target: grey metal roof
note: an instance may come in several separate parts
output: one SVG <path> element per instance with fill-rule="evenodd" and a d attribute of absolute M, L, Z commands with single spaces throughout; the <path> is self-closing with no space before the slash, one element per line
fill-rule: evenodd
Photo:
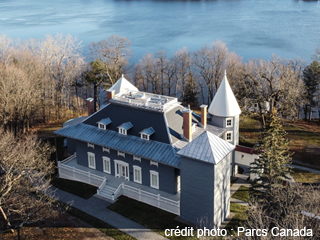
<path fill-rule="evenodd" d="M 229 143 L 217 136 L 207 131 L 206 131 L 190 143 L 180 150 L 177 154 L 181 156 L 203 161 L 214 164 L 219 163 L 223 159 L 231 152 L 235 149 L 235 146 Z"/>
<path fill-rule="evenodd" d="M 153 128 L 152 127 L 148 127 L 150 128 L 147 128 L 141 131 L 140 133 L 142 133 L 150 136 L 151 135 L 155 132 Z"/>
<path fill-rule="evenodd" d="M 89 116 L 82 116 L 77 118 L 71 119 L 63 123 L 63 127 L 64 127 L 77 124 L 82 122 L 86 120 Z"/>
<path fill-rule="evenodd" d="M 97 123 L 104 123 L 102 124 L 107 125 L 111 123 L 112 122 L 110 118 L 106 118 L 101 120 Z"/>
<path fill-rule="evenodd" d="M 119 128 L 123 128 L 127 130 L 128 130 L 134 126 L 130 123 L 132 122 L 128 122 L 124 123 L 117 127 Z"/>
<path fill-rule="evenodd" d="M 60 129 L 54 132 L 56 134 L 86 142 L 92 143 L 97 145 L 106 147 L 145 158 L 151 160 L 155 161 L 178 168 L 180 165 L 180 157 L 176 155 L 171 145 L 156 141 L 151 140 L 147 141 L 144 140 L 139 137 L 130 135 L 122 135 L 115 131 L 109 130 L 102 130 L 95 126 L 90 125 L 82 123 L 74 125 Z"/>
<path fill-rule="evenodd" d="M 202 127 L 196 127 L 196 130 L 192 133 L 192 137 L 193 141 L 203 133 L 206 131 L 207 131 L 219 137 L 221 137 L 221 136 L 226 130 L 227 129 L 218 127 L 208 124 L 206 128 L 205 129 Z M 186 146 L 186 145 L 190 143 L 184 139 L 180 139 L 180 140 L 174 143 L 173 146 L 177 149 L 181 149 Z"/>

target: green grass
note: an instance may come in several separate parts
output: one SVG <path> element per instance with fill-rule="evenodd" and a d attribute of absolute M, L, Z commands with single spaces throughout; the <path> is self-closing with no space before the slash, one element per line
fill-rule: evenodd
<path fill-rule="evenodd" d="M 121 231 L 102 221 L 78 209 L 73 207 L 69 207 L 71 208 L 66 212 L 69 214 L 80 219 L 85 222 L 96 228 L 105 234 L 115 239 L 116 240 L 132 240 L 136 239 L 127 234 Z"/>
<path fill-rule="evenodd" d="M 296 168 L 292 168 L 293 172 L 292 171 L 291 176 L 297 181 L 295 182 L 304 183 L 320 183 L 320 175 L 312 172 L 310 172 Z"/>
<path fill-rule="evenodd" d="M 230 221 L 226 227 L 226 229 L 231 233 L 236 231 L 237 227 L 242 225 L 242 223 L 246 221 L 248 217 L 246 213 L 246 212 L 248 209 L 248 207 L 235 203 L 230 203 L 230 211 L 235 214 L 231 221 Z"/>
<path fill-rule="evenodd" d="M 135 200 L 122 196 L 118 200 L 118 201 L 108 207 L 109 209 L 134 221 L 154 231 L 163 236 L 165 236 L 165 229 L 176 229 L 177 225 L 181 229 L 189 226 L 188 225 L 174 220 L 177 216 L 173 214 Z M 171 237 L 166 237 L 172 239 L 187 239 L 184 237 L 180 237 L 175 236 Z"/>
<path fill-rule="evenodd" d="M 249 188 L 244 186 L 240 186 L 240 188 L 231 196 L 234 198 L 244 201 L 248 202 L 249 198 Z"/>
<path fill-rule="evenodd" d="M 93 186 L 83 183 L 75 181 L 65 179 L 57 178 L 57 177 L 52 179 L 51 184 L 56 187 L 62 190 L 67 192 L 85 199 L 87 199 L 91 197 L 95 194 L 96 194 L 97 187 Z"/>

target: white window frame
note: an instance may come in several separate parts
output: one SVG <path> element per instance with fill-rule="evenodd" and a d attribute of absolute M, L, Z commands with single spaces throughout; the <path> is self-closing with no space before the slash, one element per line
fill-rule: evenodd
<path fill-rule="evenodd" d="M 111 165 L 110 158 L 104 156 L 102 157 L 103 159 L 103 172 L 110 174 L 111 174 Z M 109 167 L 108 168 L 108 169 L 105 168 Z"/>
<path fill-rule="evenodd" d="M 118 132 L 123 135 L 127 135 L 127 130 L 125 128 L 119 127 Z"/>
<path fill-rule="evenodd" d="M 158 162 L 152 161 L 150 159 L 150 166 L 153 165 L 154 165 L 158 167 Z"/>
<path fill-rule="evenodd" d="M 91 152 L 86 153 L 88 154 L 88 167 L 94 169 L 96 169 L 95 154 Z M 93 158 L 93 164 L 92 166 L 90 160 L 92 156 Z"/>
<path fill-rule="evenodd" d="M 230 141 L 229 142 L 233 141 L 233 132 L 231 131 L 227 131 L 226 134 L 226 141 Z M 230 139 L 228 139 L 228 134 L 230 134 Z"/>
<path fill-rule="evenodd" d="M 149 135 L 145 134 L 146 133 L 141 133 L 141 139 L 148 140 L 149 140 Z"/>
<path fill-rule="evenodd" d="M 104 146 L 102 150 L 104 151 L 102 152 L 106 152 L 110 153 L 110 149 L 105 147 Z"/>
<path fill-rule="evenodd" d="M 150 187 L 157 189 L 159 189 L 159 173 L 155 171 L 151 170 L 150 171 Z M 152 179 L 154 175 L 156 178 L 156 183 L 154 186 Z"/>
<path fill-rule="evenodd" d="M 119 156 L 125 157 L 125 153 L 120 151 L 118 151 L 117 154 Z"/>
<path fill-rule="evenodd" d="M 120 178 L 121 177 L 125 177 L 123 178 L 126 178 L 124 179 L 129 181 L 129 164 L 120 160 L 114 160 L 115 172 L 115 176 Z M 123 167 L 125 168 L 125 172 L 123 172 Z"/>
<path fill-rule="evenodd" d="M 226 121 L 226 127 L 233 127 L 233 119 L 231 118 L 227 118 Z M 231 121 L 231 124 L 229 125 L 228 126 L 228 121 Z"/>
<path fill-rule="evenodd" d="M 133 160 L 135 161 L 137 161 L 141 162 L 141 157 L 140 157 L 133 155 Z"/>
<path fill-rule="evenodd" d="M 100 129 L 106 130 L 106 125 L 102 123 L 98 123 L 99 130 Z"/>
<path fill-rule="evenodd" d="M 94 144 L 88 143 L 87 144 L 88 149 L 90 147 L 94 149 Z"/>
<path fill-rule="evenodd" d="M 133 166 L 133 178 L 134 182 L 141 184 L 142 184 L 142 171 L 141 167 L 134 165 Z"/>

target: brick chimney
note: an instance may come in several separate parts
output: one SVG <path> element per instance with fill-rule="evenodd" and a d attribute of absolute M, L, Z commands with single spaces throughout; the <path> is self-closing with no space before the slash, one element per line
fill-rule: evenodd
<path fill-rule="evenodd" d="M 200 106 L 201 110 L 201 123 L 204 129 L 205 127 L 206 129 L 207 123 L 207 109 L 208 105 L 202 105 Z"/>
<path fill-rule="evenodd" d="M 107 103 L 110 103 L 110 100 L 113 99 L 113 98 L 115 94 L 115 90 L 107 90 Z"/>
<path fill-rule="evenodd" d="M 193 140 L 192 139 L 192 111 L 189 109 L 187 109 L 183 111 L 183 134 L 185 138 L 189 141 Z"/>
<path fill-rule="evenodd" d="M 94 99 L 92 98 L 88 98 L 87 100 L 86 98 L 87 104 L 87 108 L 88 116 L 90 116 L 94 111 Z"/>

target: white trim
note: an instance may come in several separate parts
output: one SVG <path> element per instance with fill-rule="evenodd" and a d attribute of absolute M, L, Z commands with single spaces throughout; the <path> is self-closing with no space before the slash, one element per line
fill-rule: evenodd
<path fill-rule="evenodd" d="M 155 171 L 151 170 L 150 171 L 150 187 L 154 188 L 159 189 L 159 173 Z M 155 178 L 155 185 L 153 182 L 153 175 Z"/>
<path fill-rule="evenodd" d="M 146 133 L 141 133 L 141 139 L 148 140 L 149 140 L 149 135 L 145 134 Z"/>
<path fill-rule="evenodd" d="M 226 118 L 225 122 L 226 121 L 225 123 L 227 128 L 228 127 L 233 127 L 233 118 Z M 230 125 L 228 125 L 228 121 L 230 121 Z"/>
<path fill-rule="evenodd" d="M 141 157 L 140 157 L 133 155 L 133 160 L 135 161 L 137 161 L 141 162 Z"/>
<path fill-rule="evenodd" d="M 125 157 L 125 153 L 120 151 L 118 151 L 117 154 L 119 156 Z"/>
<path fill-rule="evenodd" d="M 106 130 L 106 125 L 104 124 L 99 122 L 98 124 L 98 128 L 104 130 Z"/>
<path fill-rule="evenodd" d="M 227 131 L 225 136 L 226 136 L 225 140 L 229 142 L 233 141 L 233 132 L 231 131 Z"/>
<path fill-rule="evenodd" d="M 115 176 L 120 178 L 121 177 L 125 177 L 123 178 L 126 178 L 124 179 L 129 181 L 129 164 L 125 162 L 118 160 L 114 160 L 115 170 Z"/>
<path fill-rule="evenodd" d="M 95 158 L 95 154 L 91 152 L 86 153 L 88 154 L 88 167 L 94 169 L 96 169 Z M 92 159 L 93 161 L 93 162 L 91 161 Z"/>
<path fill-rule="evenodd" d="M 110 158 L 104 156 L 102 157 L 103 159 L 103 172 L 110 174 L 111 174 L 111 167 Z"/>
<path fill-rule="evenodd" d="M 142 184 L 142 172 L 141 167 L 134 165 L 133 166 L 133 178 L 134 182 L 141 184 Z"/>
<path fill-rule="evenodd" d="M 105 147 L 102 147 L 103 152 L 107 152 L 110 153 L 110 149 Z"/>
<path fill-rule="evenodd" d="M 158 167 L 158 162 L 152 161 L 150 159 L 150 166 L 153 165 L 154 165 Z"/>
<path fill-rule="evenodd" d="M 127 135 L 127 130 L 125 128 L 119 127 L 118 130 L 119 133 L 123 135 Z"/>
<path fill-rule="evenodd" d="M 90 147 L 94 149 L 94 144 L 88 143 L 87 144 L 88 149 Z"/>

